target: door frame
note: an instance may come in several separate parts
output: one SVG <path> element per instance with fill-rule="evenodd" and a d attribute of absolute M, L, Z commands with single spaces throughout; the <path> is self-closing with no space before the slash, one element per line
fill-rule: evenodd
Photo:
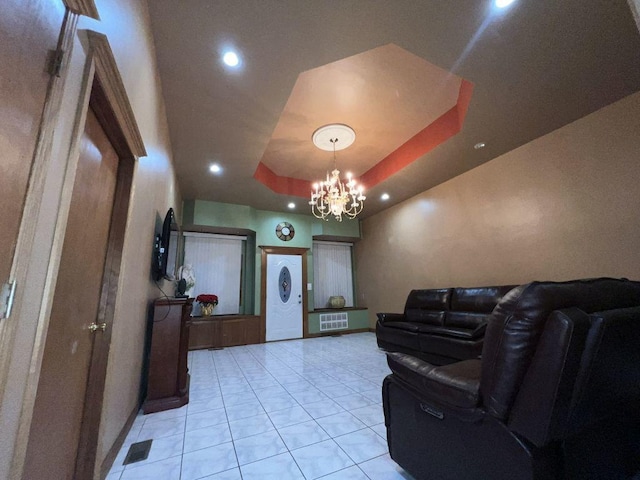
<path fill-rule="evenodd" d="M 7 392 L 19 402 L 12 412 L 8 407 L 0 421 L 13 414 L 18 418 L 15 430 L 11 463 L 11 478 L 21 478 L 23 470 L 53 299 L 80 149 L 80 142 L 89 106 L 93 109 L 120 158 L 113 212 L 110 226 L 107 258 L 101 293 L 98 320 L 110 324 L 103 342 L 95 342 L 89 372 L 91 379 L 87 386 L 83 416 L 75 474 L 81 478 L 93 478 L 99 467 L 96 462 L 107 362 L 117 294 L 122 250 L 129 209 L 130 192 L 137 158 L 146 156 L 145 147 L 106 35 L 87 30 L 77 31 L 78 14 L 68 11 L 70 20 L 62 35 L 61 43 L 65 52 L 64 66 L 58 81 L 58 89 L 46 100 L 53 112 L 43 118 L 37 150 L 43 158 L 37 158 L 43 169 L 32 169 L 32 175 L 43 177 L 27 195 L 21 228 L 22 241 L 17 245 L 14 269 L 21 273 L 15 277 L 24 287 L 17 291 L 13 319 L 14 328 L 9 337 L 1 339 L 10 347 L 1 354 L 2 366 L 11 364 L 17 349 L 27 346 L 32 349 L 28 367 L 4 392 L 2 407 L 7 403 Z M 54 221 L 41 215 L 40 205 L 52 201 L 56 212 Z M 62 116 L 67 101 L 66 113 L 75 112 L 75 119 Z M 0 371 L 0 380 L 9 376 L 3 367 Z M 35 296 L 40 302 L 28 302 Z"/>
<path fill-rule="evenodd" d="M 302 304 L 302 315 L 303 319 L 302 338 L 309 338 L 308 327 L 308 292 L 306 287 L 307 279 L 307 254 L 310 248 L 292 247 L 258 246 L 261 250 L 261 297 L 260 302 L 261 306 L 260 321 L 260 339 L 262 343 L 266 343 L 266 312 L 267 308 L 266 301 L 267 256 L 271 254 L 286 255 L 296 255 L 301 256 L 302 264 L 301 287 L 303 303 Z"/>

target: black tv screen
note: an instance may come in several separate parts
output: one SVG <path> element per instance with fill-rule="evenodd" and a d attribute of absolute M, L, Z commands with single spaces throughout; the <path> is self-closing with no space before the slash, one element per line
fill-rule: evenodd
<path fill-rule="evenodd" d="M 153 266 L 153 275 L 155 280 L 158 281 L 163 278 L 168 278 L 167 273 L 167 266 L 169 262 L 169 247 L 170 243 L 172 226 L 175 222 L 174 210 L 171 207 L 167 212 L 164 219 L 161 232 L 156 235 L 154 247 Z"/>

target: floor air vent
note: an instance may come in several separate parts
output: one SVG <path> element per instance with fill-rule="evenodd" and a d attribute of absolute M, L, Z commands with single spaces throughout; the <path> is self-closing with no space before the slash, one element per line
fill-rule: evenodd
<path fill-rule="evenodd" d="M 324 314 L 320 314 L 320 332 L 347 329 L 348 327 L 348 312 L 340 312 L 338 313 Z"/>
<path fill-rule="evenodd" d="M 124 461 L 122 465 L 125 465 L 141 461 L 147 459 L 152 443 L 152 439 L 139 442 L 135 443 L 131 445 Z"/>

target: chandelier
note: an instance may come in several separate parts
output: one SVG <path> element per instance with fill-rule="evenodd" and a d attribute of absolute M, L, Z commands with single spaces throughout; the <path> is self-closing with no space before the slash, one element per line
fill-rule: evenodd
<path fill-rule="evenodd" d="M 313 135 L 313 143 L 320 149 L 333 152 L 334 167 L 330 176 L 328 172 L 325 180 L 313 184 L 309 204 L 314 217 L 328 221 L 329 216 L 333 215 L 337 221 L 341 222 L 343 215 L 351 219 L 355 218 L 363 210 L 363 203 L 366 198 L 363 194 L 364 188 L 355 181 L 350 173 L 346 173 L 346 182 L 340 181 L 340 172 L 336 167 L 336 151 L 346 148 L 352 144 L 355 139 L 355 131 L 346 125 L 338 124 L 331 124 L 318 128 Z"/>

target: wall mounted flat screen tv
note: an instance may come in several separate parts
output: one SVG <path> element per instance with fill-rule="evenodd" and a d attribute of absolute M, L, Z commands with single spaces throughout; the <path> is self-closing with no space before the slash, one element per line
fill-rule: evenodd
<path fill-rule="evenodd" d="M 170 250 L 175 253 L 175 248 L 170 249 L 171 235 L 172 228 L 176 223 L 173 209 L 171 207 L 167 212 L 160 232 L 155 237 L 152 272 L 154 280 L 158 281 L 163 278 L 171 280 L 173 272 L 166 267 L 170 266 L 172 270 L 175 263 L 175 258 L 170 259 Z"/>

